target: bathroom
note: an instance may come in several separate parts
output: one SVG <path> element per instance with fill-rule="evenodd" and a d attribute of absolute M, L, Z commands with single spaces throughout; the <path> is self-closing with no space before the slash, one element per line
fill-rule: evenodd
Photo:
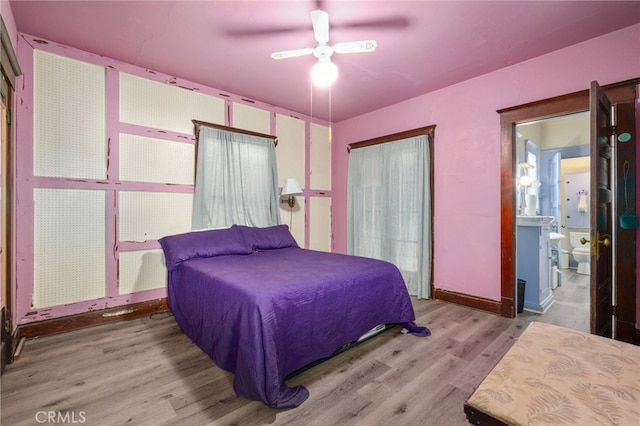
<path fill-rule="evenodd" d="M 589 113 L 585 112 L 516 125 L 516 153 L 517 169 L 516 196 L 518 210 L 516 243 L 517 275 L 528 275 L 530 283 L 523 283 L 526 288 L 522 309 L 518 316 L 533 320 L 548 322 L 588 332 L 590 317 L 590 242 L 590 168 L 589 145 L 590 134 Z M 527 233 L 532 229 L 524 225 L 539 225 L 544 238 L 540 244 L 540 254 L 531 248 L 536 242 L 531 243 Z M 536 272 L 535 277 L 526 271 L 532 269 Z M 540 265 L 535 264 L 539 257 Z"/>

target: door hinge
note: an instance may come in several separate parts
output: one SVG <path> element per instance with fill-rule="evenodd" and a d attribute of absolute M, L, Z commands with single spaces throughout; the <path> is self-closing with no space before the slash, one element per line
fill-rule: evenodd
<path fill-rule="evenodd" d="M 611 315 L 613 316 L 617 316 L 617 305 L 612 305 L 611 308 L 611 313 L 612 311 Z"/>
<path fill-rule="evenodd" d="M 610 133 L 611 141 L 611 145 L 615 147 L 615 143 L 617 131 L 616 126 L 617 128 L 617 105 L 612 103 L 611 108 L 611 114 L 610 121 L 611 135 Z"/>
<path fill-rule="evenodd" d="M 611 107 L 611 123 L 610 123 L 613 129 L 617 124 L 617 104 L 612 104 Z"/>
<path fill-rule="evenodd" d="M 12 332 L 11 321 L 10 319 L 6 319 L 4 324 L 4 328 L 7 334 L 8 332 L 9 336 Z"/>
<path fill-rule="evenodd" d="M 6 116 L 7 125 L 11 125 L 12 123 L 12 111 L 11 109 L 7 109 Z"/>

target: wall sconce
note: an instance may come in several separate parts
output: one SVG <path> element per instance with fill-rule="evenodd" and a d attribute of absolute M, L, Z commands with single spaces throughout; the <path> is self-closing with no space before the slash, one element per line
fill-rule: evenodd
<path fill-rule="evenodd" d="M 519 181 L 518 184 L 522 187 L 521 194 L 521 207 L 523 215 L 535 216 L 537 211 L 537 193 L 529 194 L 528 192 L 529 188 L 538 189 L 541 185 L 539 181 L 534 181 L 530 176 L 524 175 L 519 177 Z"/>
<path fill-rule="evenodd" d="M 287 178 L 284 182 L 281 192 L 281 203 L 287 202 L 291 209 L 295 206 L 296 202 L 295 195 L 301 195 L 303 192 L 299 184 L 295 178 Z M 282 199 L 287 196 L 289 198 Z"/>
<path fill-rule="evenodd" d="M 525 176 L 520 176 L 519 181 L 519 185 L 525 188 L 527 188 L 532 185 L 533 181 L 533 180 L 530 176 L 524 175 Z"/>

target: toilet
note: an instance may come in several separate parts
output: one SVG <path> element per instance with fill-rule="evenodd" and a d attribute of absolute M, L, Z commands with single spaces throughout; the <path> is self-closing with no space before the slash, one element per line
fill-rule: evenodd
<path fill-rule="evenodd" d="M 586 275 L 590 275 L 590 260 L 591 256 L 590 249 L 590 243 L 588 242 L 583 245 L 580 240 L 581 238 L 590 239 L 590 234 L 585 232 L 569 232 L 569 238 L 572 249 L 571 253 L 577 263 L 578 261 L 577 273 Z"/>

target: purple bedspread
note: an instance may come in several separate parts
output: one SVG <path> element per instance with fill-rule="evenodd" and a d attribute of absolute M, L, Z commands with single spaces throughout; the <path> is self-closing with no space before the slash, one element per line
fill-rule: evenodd
<path fill-rule="evenodd" d="M 285 383 L 285 376 L 314 361 L 331 355 L 344 344 L 355 340 L 378 324 L 411 322 L 416 318 L 400 271 L 391 263 L 367 258 L 288 247 L 254 253 L 189 259 L 169 271 L 169 303 L 177 322 L 186 334 L 223 369 L 235 373 L 234 388 L 238 395 L 253 400 L 259 400 L 274 408 L 298 407 L 309 395 L 304 386 L 288 387 Z"/>

